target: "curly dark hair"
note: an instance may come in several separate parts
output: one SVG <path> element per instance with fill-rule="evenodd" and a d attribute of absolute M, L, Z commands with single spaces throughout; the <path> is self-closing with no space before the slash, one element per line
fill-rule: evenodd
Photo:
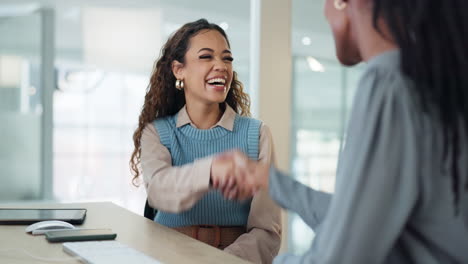
<path fill-rule="evenodd" d="M 133 185 L 138 186 L 137 180 L 141 174 L 140 170 L 141 140 L 142 133 L 147 124 L 152 122 L 156 119 L 176 114 L 185 104 L 185 99 L 184 92 L 175 88 L 175 83 L 176 79 L 172 71 L 172 62 L 176 60 L 184 64 L 185 60 L 185 55 L 189 47 L 190 39 L 201 31 L 208 30 L 216 30 L 225 38 L 230 48 L 230 46 L 228 38 L 224 30 L 216 24 L 210 23 L 205 19 L 199 19 L 199 20 L 185 24 L 171 36 L 163 47 L 159 58 L 155 63 L 146 93 L 144 102 L 141 113 L 139 117 L 138 126 L 133 135 L 134 149 L 130 159 L 130 167 L 133 177 L 132 181 Z M 234 71 L 231 85 L 225 101 L 237 113 L 243 116 L 250 116 L 250 98 L 244 91 L 243 85 L 237 78 L 237 73 Z M 223 102 L 220 107 L 224 106 Z"/>

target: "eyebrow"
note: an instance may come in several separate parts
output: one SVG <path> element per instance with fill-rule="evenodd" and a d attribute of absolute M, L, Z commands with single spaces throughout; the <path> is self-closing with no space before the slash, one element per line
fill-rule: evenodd
<path fill-rule="evenodd" d="M 214 50 L 210 48 L 203 48 L 199 50 L 198 53 L 200 53 L 202 51 L 207 51 L 214 52 Z M 226 49 L 227 50 L 225 50 L 221 53 L 228 53 L 232 54 L 231 51 Z"/>

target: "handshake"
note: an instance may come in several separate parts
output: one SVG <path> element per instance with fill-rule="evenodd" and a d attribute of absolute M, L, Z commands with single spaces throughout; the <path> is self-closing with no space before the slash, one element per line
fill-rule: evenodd
<path fill-rule="evenodd" d="M 210 180 L 212 188 L 219 190 L 226 199 L 235 200 L 244 200 L 250 198 L 255 195 L 255 193 L 261 189 L 267 189 L 268 187 L 269 171 L 270 165 L 266 163 L 251 160 L 242 152 L 236 150 L 234 151 L 226 152 L 219 155 L 214 158 L 212 163 Z"/>

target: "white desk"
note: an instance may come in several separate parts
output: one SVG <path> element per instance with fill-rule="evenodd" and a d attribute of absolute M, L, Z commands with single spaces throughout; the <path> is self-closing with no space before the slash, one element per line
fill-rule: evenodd
<path fill-rule="evenodd" d="M 81 228 L 111 228 L 117 235 L 117 240 L 164 263 L 221 263 L 225 264 L 236 263 L 249 263 L 239 258 L 226 253 L 147 219 L 109 202 L 96 203 L 58 204 L 38 204 L 4 205 L 0 204 L 0 208 L 87 208 L 87 215 L 83 225 L 76 225 Z M 7 252 L 3 249 L 23 249 L 35 256 L 46 258 L 70 259 L 70 256 L 63 251 L 61 243 L 49 243 L 44 236 L 35 236 L 25 233 L 25 225 L 0 225 L 0 263 L 10 264 L 41 263 L 81 263 L 78 261 L 50 262 L 37 260 L 18 250 Z"/>

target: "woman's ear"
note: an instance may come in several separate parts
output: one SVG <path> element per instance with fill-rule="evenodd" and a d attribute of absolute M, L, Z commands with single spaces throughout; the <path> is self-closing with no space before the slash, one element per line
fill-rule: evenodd
<path fill-rule="evenodd" d="M 184 78 L 184 67 L 183 63 L 180 62 L 176 60 L 175 59 L 172 63 L 171 68 L 172 66 L 172 71 L 177 80 L 183 80 Z"/>

